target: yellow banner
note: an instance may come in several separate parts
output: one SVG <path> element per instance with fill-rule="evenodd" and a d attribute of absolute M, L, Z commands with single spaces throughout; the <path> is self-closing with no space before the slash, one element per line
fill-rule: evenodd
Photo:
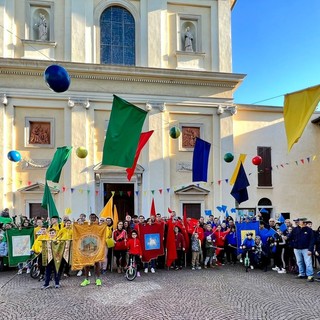
<path fill-rule="evenodd" d="M 284 108 L 284 121 L 287 138 L 288 148 L 288 153 L 294 144 L 298 142 L 310 118 L 315 110 L 320 99 L 320 85 L 312 87 L 285 95 Z"/>
<path fill-rule="evenodd" d="M 106 244 L 105 246 L 106 225 L 90 224 L 79 224 L 75 223 L 73 226 L 72 258 L 72 270 L 80 270 L 85 266 L 89 266 L 94 265 L 95 262 L 99 262 L 104 260 L 105 256 Z"/>

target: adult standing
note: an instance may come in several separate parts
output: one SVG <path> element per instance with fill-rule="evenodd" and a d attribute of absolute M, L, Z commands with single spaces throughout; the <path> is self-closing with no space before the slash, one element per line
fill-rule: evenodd
<path fill-rule="evenodd" d="M 298 218 L 299 223 L 298 227 L 294 228 L 292 232 L 288 237 L 289 241 L 292 240 L 294 251 L 299 271 L 297 278 L 303 279 L 307 279 L 308 282 L 314 282 L 313 272 L 312 259 L 312 254 L 314 246 L 314 234 L 312 229 L 306 226 L 306 220 L 308 219 L 302 218 Z"/>

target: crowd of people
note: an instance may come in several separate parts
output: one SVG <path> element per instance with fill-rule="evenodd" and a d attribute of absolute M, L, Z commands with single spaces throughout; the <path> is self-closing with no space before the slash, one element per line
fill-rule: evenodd
<path fill-rule="evenodd" d="M 71 262 L 64 261 L 56 272 L 53 260 L 45 268 L 41 263 L 42 248 L 44 241 L 72 240 L 73 234 L 73 224 L 97 223 L 106 225 L 105 260 L 94 262 L 95 284 L 101 286 L 101 276 L 109 271 L 115 271 L 120 274 L 125 272 L 130 258 L 134 256 L 138 269 L 138 278 L 141 271 L 155 273 L 157 269 L 179 270 L 186 268 L 197 270 L 220 267 L 226 264 L 232 265 L 241 264 L 246 258 L 251 269 L 272 270 L 280 274 L 289 273 L 295 274 L 299 278 L 312 282 L 316 280 L 314 268 L 320 265 L 320 228 L 313 230 L 311 221 L 303 218 L 295 219 L 292 222 L 288 219 L 281 223 L 272 218 L 266 222 L 261 220 L 256 222 L 259 226 L 259 231 L 247 231 L 245 236 L 239 243 L 237 231 L 238 223 L 230 216 L 223 220 L 210 214 L 206 222 L 203 216 L 199 219 L 179 218 L 173 210 L 169 217 L 164 217 L 159 213 L 146 219 L 143 215 L 126 216 L 124 221 L 117 221 L 115 225 L 112 217 L 100 218 L 92 212 L 87 220 L 87 215 L 82 213 L 76 221 L 71 221 L 67 215 L 61 219 L 57 216 L 47 220 L 37 217 L 31 221 L 26 217 L 13 217 L 12 221 L 0 224 L 0 259 L 7 255 L 8 249 L 5 231 L 11 228 L 34 228 L 34 241 L 30 254 L 39 255 L 40 273 L 39 280 L 44 280 L 43 289 L 49 288 L 51 278 L 55 283 L 55 288 L 60 288 L 60 276 L 68 278 L 72 269 Z M 140 225 L 147 225 L 160 224 L 163 228 L 163 239 L 164 254 L 148 261 L 141 261 L 143 250 L 140 239 Z M 77 270 L 77 276 L 85 276 L 80 285 L 84 287 L 90 284 L 91 268 L 87 266 L 81 270 Z M 173 243 L 175 252 L 174 259 L 169 259 L 169 245 L 171 249 Z M 253 222 L 246 218 L 241 224 Z M 17 273 L 22 274 L 22 266 Z M 8 212 L 3 214 L 9 218 Z M 168 234 L 173 230 L 172 237 Z"/>

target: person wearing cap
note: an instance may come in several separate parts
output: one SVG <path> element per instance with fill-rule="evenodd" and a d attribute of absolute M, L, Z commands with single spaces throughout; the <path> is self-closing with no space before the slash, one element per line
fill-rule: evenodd
<path fill-rule="evenodd" d="M 314 235 L 313 230 L 306 226 L 307 218 L 299 218 L 299 223 L 298 227 L 294 228 L 291 234 L 290 233 L 287 240 L 292 241 L 292 243 L 299 271 L 297 278 L 303 279 L 307 279 L 307 281 L 312 282 L 314 281 L 313 272 L 312 260 L 312 256 L 314 245 Z"/>

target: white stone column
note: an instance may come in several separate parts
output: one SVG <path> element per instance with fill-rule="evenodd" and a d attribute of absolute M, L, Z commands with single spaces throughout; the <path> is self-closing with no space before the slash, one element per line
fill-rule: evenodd
<path fill-rule="evenodd" d="M 168 68 L 168 37 L 167 32 L 168 28 L 167 23 L 167 1 L 163 0 L 159 0 L 155 1 L 148 1 L 148 67 Z"/>
<path fill-rule="evenodd" d="M 92 122 L 92 116 L 88 116 L 90 104 L 88 100 L 84 99 L 75 99 L 71 98 L 68 102 L 68 107 L 70 108 L 70 112 L 65 111 L 67 117 L 66 121 L 69 125 L 68 132 L 66 132 L 66 144 L 73 146 L 72 154 L 65 171 L 70 173 L 66 180 L 67 185 L 74 189 L 74 193 L 71 193 L 71 189 L 67 194 L 69 199 L 65 198 L 65 207 L 71 207 L 73 217 L 76 218 L 82 212 L 87 214 L 94 210 L 94 203 L 92 200 L 92 195 L 94 198 L 94 187 L 89 185 L 94 183 L 88 168 L 91 160 L 93 157 L 93 142 L 92 144 L 93 138 L 89 144 L 89 136 L 92 132 L 90 125 Z M 85 147 L 88 151 L 89 147 L 90 152 L 86 158 L 81 159 L 76 156 L 76 149 L 81 146 Z M 89 194 L 87 190 L 90 190 Z"/>
<path fill-rule="evenodd" d="M 169 147 L 169 140 L 166 133 L 168 132 L 167 128 L 169 125 L 168 113 L 164 111 L 166 106 L 162 103 L 150 103 L 147 105 L 151 108 L 147 119 L 148 123 L 148 127 L 154 129 L 154 132 L 146 146 L 146 156 L 143 160 L 143 165 L 145 169 L 143 177 L 142 204 L 142 213 L 147 217 L 149 217 L 152 200 L 154 197 L 155 203 L 156 211 L 164 215 L 167 205 L 170 200 L 170 195 L 166 193 L 166 188 L 170 183 L 170 170 Z M 151 190 L 154 190 L 154 195 L 152 195 Z M 158 191 L 162 188 L 162 194 Z M 143 193 L 146 190 L 146 194 Z"/>
<path fill-rule="evenodd" d="M 3 26 L 0 30 L 0 37 L 3 41 L 0 45 L 0 56 L 6 58 L 14 58 L 14 49 L 16 48 L 17 40 L 21 41 L 16 38 L 17 32 L 15 25 L 15 19 L 14 21 L 15 13 L 15 1 L 11 0 L 0 0 L 0 25 Z"/>
<path fill-rule="evenodd" d="M 70 19 L 66 19 L 66 45 L 69 46 L 68 41 L 70 41 L 70 46 L 68 49 L 66 46 L 66 54 L 69 49 L 70 51 L 70 59 L 75 62 L 93 63 L 93 23 L 94 25 L 93 16 L 93 0 L 69 0 L 69 3 L 66 2 L 66 16 Z"/>

